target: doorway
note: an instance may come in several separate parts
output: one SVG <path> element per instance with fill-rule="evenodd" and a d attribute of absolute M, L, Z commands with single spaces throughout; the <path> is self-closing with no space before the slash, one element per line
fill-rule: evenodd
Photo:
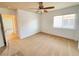
<path fill-rule="evenodd" d="M 16 34 L 16 16 L 11 14 L 2 14 L 2 18 L 4 29 L 6 40 L 7 42 L 8 40 L 12 35 Z"/>

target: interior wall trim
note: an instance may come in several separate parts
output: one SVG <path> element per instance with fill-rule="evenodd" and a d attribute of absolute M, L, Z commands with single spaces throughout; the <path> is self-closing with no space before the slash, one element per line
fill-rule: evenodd
<path fill-rule="evenodd" d="M 57 37 L 65 39 L 72 40 L 76 41 L 76 40 L 64 37 L 56 35 L 43 32 L 39 32 L 47 35 L 48 35 Z"/>

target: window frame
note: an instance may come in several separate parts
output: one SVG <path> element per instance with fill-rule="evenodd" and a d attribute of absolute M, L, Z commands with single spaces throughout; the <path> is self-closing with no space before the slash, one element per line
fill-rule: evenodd
<path fill-rule="evenodd" d="M 76 20 L 76 14 L 75 13 L 72 13 L 72 14 L 56 15 L 56 16 L 53 16 L 53 28 L 57 28 L 57 29 L 72 29 L 73 30 L 75 29 L 75 20 Z M 62 25 L 61 27 L 56 27 L 54 26 L 54 17 L 56 17 L 56 16 L 62 16 L 62 20 L 63 20 L 63 16 L 66 16 L 66 15 L 74 15 L 75 16 L 73 21 L 74 21 L 73 28 L 69 28 L 69 27 L 67 28 Z M 62 22 L 64 22 L 62 21 Z"/>

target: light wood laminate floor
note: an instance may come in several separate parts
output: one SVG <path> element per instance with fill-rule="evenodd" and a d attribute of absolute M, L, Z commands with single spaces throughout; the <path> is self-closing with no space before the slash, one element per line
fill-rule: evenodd
<path fill-rule="evenodd" d="M 66 38 L 61 38 L 57 37 L 42 33 L 38 33 L 34 35 L 24 39 L 20 39 L 14 34 L 8 37 L 7 42 L 8 42 L 8 46 L 6 48 L 2 48 L 5 50 L 1 53 L 0 54 L 0 55 L 5 56 L 3 55 L 10 56 L 8 55 L 13 56 L 79 56 L 79 50 L 77 48 L 77 42 L 72 40 L 64 39 Z"/>

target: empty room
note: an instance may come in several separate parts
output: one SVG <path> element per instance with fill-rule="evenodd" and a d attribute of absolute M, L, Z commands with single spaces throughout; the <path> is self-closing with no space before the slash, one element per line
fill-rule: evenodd
<path fill-rule="evenodd" d="M 0 56 L 79 56 L 79 2 L 0 2 Z"/>

